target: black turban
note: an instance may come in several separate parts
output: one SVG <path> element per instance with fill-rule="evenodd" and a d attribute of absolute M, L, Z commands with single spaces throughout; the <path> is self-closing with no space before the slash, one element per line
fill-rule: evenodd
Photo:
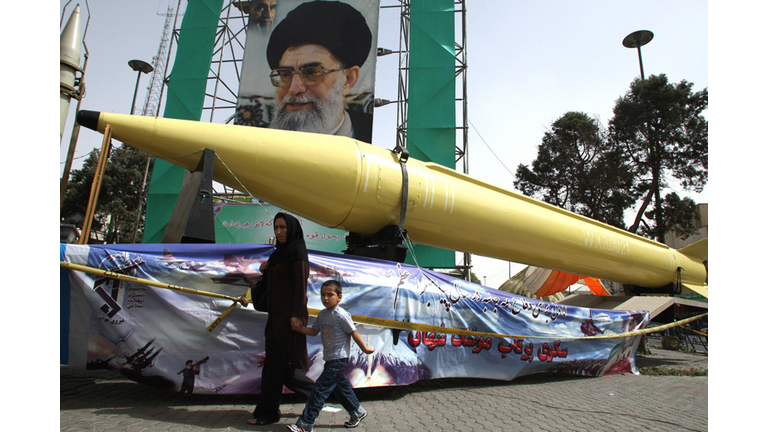
<path fill-rule="evenodd" d="M 267 48 L 267 59 L 271 69 L 279 68 L 279 62 L 283 54 L 288 48 L 312 44 L 323 46 L 331 52 L 345 67 L 360 66 L 365 62 L 371 47 L 372 36 L 365 19 L 361 13 L 348 4 L 335 1 L 312 1 L 300 5 L 291 11 L 287 15 L 273 30 Z"/>

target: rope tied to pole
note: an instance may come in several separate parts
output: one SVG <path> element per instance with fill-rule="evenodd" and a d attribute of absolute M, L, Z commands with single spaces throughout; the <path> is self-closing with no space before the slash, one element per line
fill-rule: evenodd
<path fill-rule="evenodd" d="M 445 327 L 357 315 L 352 315 L 353 321 L 357 323 L 377 327 L 408 331 L 427 332 L 438 334 L 450 334 L 467 336 L 496 337 L 508 339 L 544 339 L 575 340 L 605 339 L 622 338 L 656 332 L 683 325 L 706 316 L 709 312 L 672 323 L 613 335 L 577 336 L 542 335 L 519 335 L 472 331 Z M 189 294 L 206 296 L 219 299 L 232 300 L 233 304 L 229 307 L 212 323 L 207 328 L 210 333 L 234 310 L 238 303 L 245 307 L 252 303 L 250 287 L 243 296 L 236 297 L 193 289 L 100 269 L 72 263 L 60 261 L 60 267 L 68 269 L 149 286 L 183 292 Z M 315 317 L 320 313 L 318 309 L 308 308 L 309 315 Z"/>

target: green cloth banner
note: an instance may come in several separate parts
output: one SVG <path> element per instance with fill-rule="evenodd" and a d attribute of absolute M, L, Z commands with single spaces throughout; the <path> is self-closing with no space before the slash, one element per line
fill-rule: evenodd
<path fill-rule="evenodd" d="M 267 244 L 275 234 L 272 224 L 275 215 L 284 210 L 269 204 L 246 204 L 214 203 L 214 227 L 217 244 Z M 342 253 L 347 247 L 346 240 L 347 232 L 339 229 L 328 228 L 308 220 L 298 215 L 294 215 L 300 221 L 305 237 L 306 247 L 312 250 L 336 253 Z"/>
<path fill-rule="evenodd" d="M 189 120 L 200 120 L 216 34 L 224 0 L 189 0 L 184 16 L 179 36 L 177 52 L 169 79 L 164 117 Z M 160 243 L 182 186 L 185 170 L 166 161 L 156 158 L 149 187 L 147 199 L 145 228 L 142 243 Z"/>
<path fill-rule="evenodd" d="M 455 67 L 455 8 L 453 0 L 421 0 L 411 2 L 410 17 L 410 37 L 407 148 L 410 156 L 423 161 L 433 162 L 455 169 L 455 142 L 456 138 L 455 118 L 456 114 Z M 429 267 L 455 267 L 455 252 L 416 244 L 414 248 L 420 266 Z M 408 263 L 414 263 L 409 253 Z"/>

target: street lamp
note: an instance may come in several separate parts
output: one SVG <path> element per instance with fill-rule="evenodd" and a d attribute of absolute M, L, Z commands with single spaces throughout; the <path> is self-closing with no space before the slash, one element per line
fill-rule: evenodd
<path fill-rule="evenodd" d="M 154 70 L 152 66 L 148 63 L 141 60 L 129 60 L 128 64 L 133 70 L 138 72 L 138 73 L 130 114 L 133 115 L 134 113 L 136 98 L 139 85 L 140 78 L 142 73 L 148 74 Z"/>
<path fill-rule="evenodd" d="M 149 63 L 135 59 L 128 62 L 129 66 L 135 71 L 137 71 L 137 78 L 130 115 L 134 114 L 136 98 L 140 79 L 142 73 L 146 74 L 152 72 L 153 68 Z M 139 224 L 143 201 L 145 188 L 148 175 L 148 171 L 151 160 L 151 156 L 148 155 L 146 161 L 144 177 L 141 192 L 140 190 L 139 206 L 133 232 L 132 243 L 135 243 Z"/>
<path fill-rule="evenodd" d="M 624 38 L 622 43 L 624 47 L 631 48 L 637 48 L 640 66 L 641 75 L 641 79 L 644 80 L 644 74 L 642 58 L 641 53 L 641 46 L 644 46 L 652 40 L 654 36 L 652 32 L 647 30 L 640 30 L 632 33 L 628 35 Z"/>

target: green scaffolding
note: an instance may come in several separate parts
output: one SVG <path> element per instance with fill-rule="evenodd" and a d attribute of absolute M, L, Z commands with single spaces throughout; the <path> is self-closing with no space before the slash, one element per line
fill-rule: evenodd
<path fill-rule="evenodd" d="M 179 34 L 177 51 L 167 87 L 167 99 L 163 117 L 200 121 L 218 24 L 224 0 L 189 0 L 184 16 Z M 142 243 L 160 243 L 181 189 L 185 171 L 184 169 L 158 158 L 155 162 L 147 196 L 146 219 Z"/>
<path fill-rule="evenodd" d="M 434 162 L 455 169 L 455 142 L 456 138 L 455 117 L 455 16 L 453 0 L 419 0 L 411 3 L 408 126 L 407 147 L 411 156 L 420 160 Z M 173 69 L 169 78 L 164 118 L 200 120 L 219 19 L 224 0 L 190 0 L 184 14 Z M 144 243 L 160 243 L 181 189 L 185 169 L 156 158 L 147 198 Z M 414 245 L 419 266 L 427 267 L 455 267 L 455 251 L 418 245 Z M 409 254 L 408 262 L 415 263 Z"/>
<path fill-rule="evenodd" d="M 419 0 L 411 2 L 410 15 L 409 72 L 408 78 L 407 148 L 411 157 L 427 162 L 433 162 L 455 169 L 456 121 L 455 54 L 455 17 L 454 0 Z M 419 266 L 448 268 L 455 266 L 455 251 L 418 245 L 414 246 Z M 413 263 L 410 254 L 407 262 Z"/>

